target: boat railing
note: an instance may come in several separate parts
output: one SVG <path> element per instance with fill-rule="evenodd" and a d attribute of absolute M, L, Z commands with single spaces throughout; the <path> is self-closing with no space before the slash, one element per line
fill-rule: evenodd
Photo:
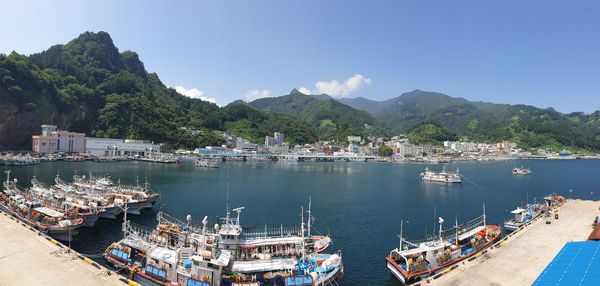
<path fill-rule="evenodd" d="M 188 226 L 186 222 L 161 211 L 157 215 L 158 220 L 160 224 L 165 224 L 177 226 L 183 230 L 188 230 L 193 233 L 202 233 L 203 226 L 197 223 L 193 223 Z M 216 232 L 212 228 L 208 227 L 203 231 L 207 234 L 213 234 Z M 209 222 L 207 225 L 211 225 Z"/>
<path fill-rule="evenodd" d="M 132 223 L 129 221 L 127 225 L 126 233 L 128 238 L 133 238 L 136 240 L 143 241 L 147 243 L 151 243 L 154 245 L 163 246 L 167 246 L 169 240 L 165 237 L 160 235 L 156 232 L 154 228 L 151 228 L 143 225 Z"/>
<path fill-rule="evenodd" d="M 458 235 L 468 232 L 478 227 L 483 225 L 484 220 L 484 216 L 482 215 L 465 223 L 458 226 Z M 426 235 L 425 238 L 413 240 L 411 239 L 407 239 L 406 242 L 413 245 L 417 245 L 420 243 L 426 242 L 434 240 L 439 240 L 440 236 L 438 232 L 438 234 L 434 234 Z M 450 240 L 455 238 L 457 231 L 457 226 L 452 226 L 451 228 L 442 230 L 442 240 Z"/>
<path fill-rule="evenodd" d="M 242 236 L 246 238 L 269 237 L 285 237 L 290 236 L 301 235 L 301 231 L 299 227 L 295 226 L 289 226 L 281 225 L 277 226 L 273 225 L 269 226 L 266 225 L 262 227 L 253 226 L 249 227 L 243 227 Z"/>

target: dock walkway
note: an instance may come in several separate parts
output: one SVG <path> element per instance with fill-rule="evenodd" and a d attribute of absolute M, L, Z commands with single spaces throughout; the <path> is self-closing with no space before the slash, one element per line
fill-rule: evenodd
<path fill-rule="evenodd" d="M 420 285 L 492 285 L 496 286 L 505 285 L 531 285 L 566 243 L 572 241 L 585 241 L 592 230 L 592 223 L 596 216 L 600 214 L 600 201 L 569 200 L 558 210 L 559 220 L 553 217 L 545 218 L 539 218 L 519 231 L 515 233 L 472 261 L 460 263 L 458 267 L 436 279 L 430 279 L 429 283 L 421 280 Z M 552 224 L 545 224 L 549 220 Z"/>
<path fill-rule="evenodd" d="M 23 285 L 116 285 L 120 286 L 127 285 L 128 281 L 113 272 L 109 275 L 106 269 L 74 252 L 66 253 L 66 248 L 55 241 L 47 238 L 0 211 L 0 286 Z"/>

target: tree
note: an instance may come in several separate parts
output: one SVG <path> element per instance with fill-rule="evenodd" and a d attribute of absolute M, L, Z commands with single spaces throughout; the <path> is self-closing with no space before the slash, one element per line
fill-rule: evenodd
<path fill-rule="evenodd" d="M 379 147 L 379 155 L 382 156 L 391 156 L 393 152 L 392 148 L 388 146 L 383 146 Z"/>

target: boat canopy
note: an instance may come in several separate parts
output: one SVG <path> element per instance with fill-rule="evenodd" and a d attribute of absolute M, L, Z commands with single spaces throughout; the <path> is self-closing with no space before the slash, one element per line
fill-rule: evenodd
<path fill-rule="evenodd" d="M 459 236 L 459 241 L 462 240 L 463 240 L 478 233 L 480 231 L 486 228 L 484 227 L 486 226 L 479 226 L 467 232 L 460 235 Z"/>
<path fill-rule="evenodd" d="M 513 214 L 518 214 L 522 213 L 526 211 L 525 209 L 518 207 L 520 208 L 518 208 L 514 210 L 510 212 Z"/>
<path fill-rule="evenodd" d="M 292 270 L 296 268 L 297 260 L 295 259 L 263 259 L 265 260 L 243 261 L 233 261 L 232 266 L 232 271 L 237 272 L 247 273 L 284 270 Z"/>
<path fill-rule="evenodd" d="M 219 265 L 220 266 L 225 266 L 229 264 L 230 259 L 231 255 L 230 251 L 225 250 L 221 250 L 220 254 L 217 259 L 215 264 Z"/>
<path fill-rule="evenodd" d="M 260 238 L 246 239 L 241 241 L 241 244 L 248 246 L 255 246 L 253 247 L 260 246 L 276 245 L 295 244 L 301 244 L 302 240 L 302 238 L 298 236 L 289 236 L 291 237 L 269 238 Z"/>
<path fill-rule="evenodd" d="M 36 207 L 38 208 L 34 208 L 34 210 L 47 216 L 55 218 L 60 218 L 64 217 L 64 214 L 61 212 L 56 211 L 46 207 Z"/>
<path fill-rule="evenodd" d="M 159 261 L 163 261 L 172 265 L 175 265 L 177 262 L 177 254 L 175 251 L 165 248 L 161 247 L 157 247 L 153 249 L 152 249 L 149 256 L 152 258 L 158 259 Z"/>

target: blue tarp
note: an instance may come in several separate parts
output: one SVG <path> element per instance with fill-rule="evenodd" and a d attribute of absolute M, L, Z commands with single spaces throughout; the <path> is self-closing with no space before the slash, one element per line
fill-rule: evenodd
<path fill-rule="evenodd" d="M 195 280 L 193 279 L 188 279 L 186 285 L 187 286 L 210 286 L 209 283 Z"/>
<path fill-rule="evenodd" d="M 157 277 L 165 279 L 166 278 L 166 274 L 165 270 L 161 269 L 159 269 L 150 265 L 146 265 L 145 270 L 148 273 Z"/>
<path fill-rule="evenodd" d="M 128 258 L 128 254 L 126 252 L 118 250 L 119 249 L 113 249 L 111 252 L 112 255 L 126 261 Z"/>
<path fill-rule="evenodd" d="M 298 277 L 287 277 L 286 280 L 286 285 L 294 286 L 305 285 L 313 285 L 313 282 L 311 277 L 309 276 L 302 276 Z"/>
<path fill-rule="evenodd" d="M 566 244 L 534 282 L 533 286 L 552 285 L 578 285 L 582 286 L 593 285 L 595 286 L 600 285 L 600 241 L 585 241 L 581 242 L 570 242 Z"/>

